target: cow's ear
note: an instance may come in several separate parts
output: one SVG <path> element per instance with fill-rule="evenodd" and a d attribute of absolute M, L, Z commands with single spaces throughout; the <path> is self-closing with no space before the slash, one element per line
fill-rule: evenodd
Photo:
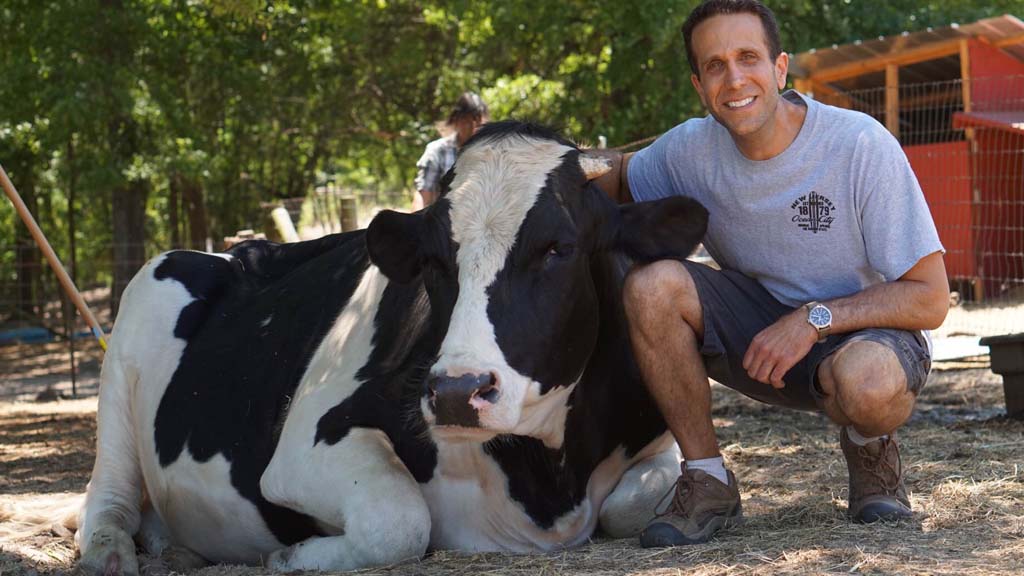
<path fill-rule="evenodd" d="M 422 213 L 407 214 L 389 210 L 384 210 L 375 216 L 368 227 L 366 234 L 366 245 L 371 262 L 379 268 L 390 280 L 400 283 L 409 283 L 419 276 L 421 265 L 420 245 L 424 232 L 424 223 Z"/>
<path fill-rule="evenodd" d="M 689 255 L 701 241 L 706 231 L 708 219 L 708 213 L 704 206 L 694 199 L 676 196 L 654 201 L 641 202 L 619 206 L 620 216 L 614 247 L 623 251 L 633 259 L 642 262 L 651 262 L 663 259 L 681 259 Z"/>

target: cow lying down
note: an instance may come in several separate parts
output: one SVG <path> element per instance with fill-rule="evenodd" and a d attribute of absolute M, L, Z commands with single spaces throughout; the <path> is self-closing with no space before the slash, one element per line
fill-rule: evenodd
<path fill-rule="evenodd" d="M 680 198 L 619 207 L 589 181 L 609 168 L 556 135 L 533 125 L 505 122 L 487 125 L 464 147 L 438 203 L 414 215 L 382 211 L 365 230 L 287 245 L 249 240 L 222 254 L 177 251 L 160 255 L 144 266 L 126 289 L 102 370 L 98 412 L 97 456 L 77 532 L 82 567 L 92 574 L 138 574 L 135 541 L 151 554 L 177 558 L 182 568 L 211 562 L 262 563 L 278 571 L 355 569 L 419 557 L 429 548 L 468 551 L 545 551 L 581 544 L 600 526 L 610 536 L 637 534 L 678 474 L 679 452 L 640 380 L 631 352 L 620 296 L 624 277 L 633 262 L 685 257 L 702 238 L 708 214 L 698 203 Z"/>

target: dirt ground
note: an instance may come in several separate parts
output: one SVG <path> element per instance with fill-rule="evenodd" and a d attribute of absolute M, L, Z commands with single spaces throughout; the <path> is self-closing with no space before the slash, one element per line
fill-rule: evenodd
<path fill-rule="evenodd" d="M 589 576 L 619 574 L 664 575 L 849 573 L 983 575 L 1024 573 L 1024 422 L 1001 417 L 1003 402 L 1001 379 L 988 370 L 987 358 L 937 365 L 921 397 L 918 411 L 901 433 L 902 452 L 916 517 L 900 524 L 865 527 L 845 520 L 846 470 L 838 450 L 837 431 L 822 416 L 767 408 L 716 385 L 714 416 L 724 453 L 741 484 L 746 524 L 701 547 L 644 551 L 634 539 L 613 541 L 596 537 L 592 543 L 557 554 L 518 556 L 495 554 L 463 555 L 441 552 L 417 562 L 363 571 L 358 574 L 417 575 L 485 574 Z M 48 388 L 65 389 L 58 373 L 66 373 L 67 357 L 44 346 L 0 351 L 0 510 L 60 498 L 61 494 L 83 492 L 93 459 L 95 397 L 33 401 Z M 0 537 L 0 576 L 31 576 L 66 573 L 74 568 L 73 535 L 58 524 L 30 536 Z M 214 566 L 194 572 L 194 576 L 252 576 L 268 573 L 260 567 Z M 99 352 L 84 354 L 83 390 L 94 395 Z M 164 576 L 167 572 L 156 559 L 144 559 L 143 576 Z"/>

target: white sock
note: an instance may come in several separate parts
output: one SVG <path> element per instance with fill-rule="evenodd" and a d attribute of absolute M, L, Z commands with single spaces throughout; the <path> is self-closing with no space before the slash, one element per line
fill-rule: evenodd
<path fill-rule="evenodd" d="M 888 435 L 884 435 L 875 437 L 865 437 L 858 432 L 853 426 L 846 426 L 846 431 L 849 439 L 855 444 L 859 446 L 864 446 L 875 441 L 888 438 Z"/>
<path fill-rule="evenodd" d="M 687 460 L 686 465 L 687 469 L 694 470 L 700 470 L 716 478 L 724 484 L 729 485 L 729 478 L 724 463 L 723 456 L 696 460 Z"/>

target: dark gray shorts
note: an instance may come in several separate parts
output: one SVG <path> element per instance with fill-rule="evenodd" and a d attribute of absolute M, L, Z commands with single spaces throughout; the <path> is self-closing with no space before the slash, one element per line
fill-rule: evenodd
<path fill-rule="evenodd" d="M 795 309 L 779 302 L 756 281 L 736 271 L 714 269 L 702 264 L 686 261 L 685 265 L 696 285 L 704 316 L 704 336 L 701 350 L 709 376 L 720 383 L 762 402 L 803 410 L 820 410 L 821 393 L 816 383 L 818 367 L 822 361 L 847 343 L 860 340 L 877 342 L 890 348 L 896 353 L 906 373 L 908 389 L 916 395 L 926 382 L 931 362 L 925 338 L 921 332 L 890 329 L 869 329 L 851 333 L 830 336 L 823 342 L 814 345 L 806 357 L 796 364 L 783 378 L 786 385 L 780 390 L 751 379 L 742 366 L 743 358 L 753 338 L 761 331 Z"/>

